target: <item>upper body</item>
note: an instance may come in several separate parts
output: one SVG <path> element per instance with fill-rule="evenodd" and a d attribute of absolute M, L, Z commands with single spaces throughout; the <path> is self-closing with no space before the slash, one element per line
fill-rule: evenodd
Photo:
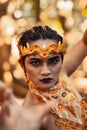
<path fill-rule="evenodd" d="M 60 73 L 62 72 L 66 73 L 66 75 L 70 76 L 82 61 L 83 59 L 87 54 L 87 45 L 86 47 L 87 41 L 87 30 L 85 33 L 82 39 L 78 42 L 74 48 L 64 56 L 64 50 L 65 50 L 63 42 L 63 38 L 53 30 L 47 26 L 43 27 L 39 26 L 37 27 L 33 27 L 33 28 L 29 30 L 24 32 L 21 36 L 18 43 L 18 46 L 20 54 L 20 59 L 19 61 L 24 71 L 27 80 L 28 86 L 29 84 L 29 89 L 25 98 L 23 105 L 25 108 L 34 108 L 34 110 L 38 116 L 35 117 L 33 115 L 34 112 L 33 111 L 29 111 L 32 113 L 31 120 L 27 118 L 31 125 L 32 119 L 34 120 L 32 121 L 36 123 L 34 124 L 40 124 L 37 128 L 37 130 L 41 130 L 46 129 L 44 130 L 49 130 L 53 129 L 58 130 L 58 128 L 56 124 L 55 123 L 55 119 L 53 115 L 44 111 L 44 118 L 41 117 L 43 116 L 39 114 L 39 110 L 42 110 L 38 108 L 41 103 L 42 105 L 44 101 L 48 101 L 43 97 L 43 92 L 45 95 L 45 91 L 54 90 L 55 90 L 55 86 L 59 84 L 60 78 Z M 14 115 L 16 114 L 17 116 L 17 113 L 15 113 L 12 117 L 13 121 L 16 116 Z M 64 97 L 66 93 L 62 93 L 63 98 Z M 23 120 L 21 120 L 20 121 L 23 125 Z M 32 130 L 36 129 L 32 127 L 31 130 Z M 22 130 L 27 130 L 26 128 Z M 35 110 L 35 106 L 37 107 Z M 11 108 L 10 111 L 12 111 Z M 18 110 L 22 111 L 19 109 L 18 109 Z M 10 123 L 9 126 L 11 125 L 12 126 Z M 40 92 L 42 93 L 37 93 Z M 52 97 L 55 98 L 57 97 Z M 14 127 L 14 122 L 13 125 Z M 20 122 L 19 125 L 20 127 Z M 42 119 L 42 123 L 41 121 Z"/>
<path fill-rule="evenodd" d="M 87 41 L 85 40 L 87 35 L 87 31 L 84 36 L 74 48 L 64 56 L 64 52 L 65 48 L 63 41 L 63 38 L 53 30 L 47 26 L 43 27 L 39 26 L 40 27 L 33 27 L 32 29 L 25 32 L 24 33 L 20 39 L 18 45 L 21 58 L 19 60 L 24 70 L 28 85 L 29 85 L 29 89 L 24 101 L 23 105 L 27 107 L 29 106 L 27 105 L 36 105 L 42 103 L 44 99 L 44 97 L 42 97 L 42 94 L 39 94 L 38 90 L 41 90 L 42 92 L 52 90 L 50 89 L 54 89 L 55 86 L 59 84 L 60 74 L 62 72 L 69 76 L 78 66 L 81 62 L 83 58 L 87 55 L 87 46 L 85 45 Z M 44 125 L 48 130 L 53 129 L 58 129 L 58 128 L 55 123 L 55 118 L 51 115 L 48 114 L 47 116 L 47 120 Z M 49 128 L 47 122 L 51 122 Z"/>

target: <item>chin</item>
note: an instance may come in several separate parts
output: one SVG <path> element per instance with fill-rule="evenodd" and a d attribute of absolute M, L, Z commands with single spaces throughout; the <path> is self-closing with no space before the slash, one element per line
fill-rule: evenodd
<path fill-rule="evenodd" d="M 38 86 L 39 89 L 46 90 L 53 88 L 55 85 L 55 84 L 50 85 L 46 84 L 44 85 Z"/>

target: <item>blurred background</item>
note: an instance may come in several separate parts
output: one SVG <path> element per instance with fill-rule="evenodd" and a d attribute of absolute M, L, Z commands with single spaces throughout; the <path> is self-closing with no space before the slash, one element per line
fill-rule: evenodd
<path fill-rule="evenodd" d="M 42 25 L 48 25 L 52 28 L 56 30 L 58 33 L 64 37 L 64 41 L 66 45 L 66 52 L 70 50 L 82 36 L 87 27 L 87 0 L 0 0 L 0 79 L 8 84 L 8 86 L 13 88 L 14 93 L 17 97 L 24 98 L 27 91 L 28 87 L 25 81 L 25 76 L 21 68 L 18 63 L 19 54 L 17 48 L 17 37 L 19 34 L 27 29 L 31 28 L 32 26 L 41 24 Z M 87 57 L 86 57 L 78 68 L 72 75 L 71 77 L 73 82 L 75 86 L 78 90 L 83 96 L 87 96 Z"/>

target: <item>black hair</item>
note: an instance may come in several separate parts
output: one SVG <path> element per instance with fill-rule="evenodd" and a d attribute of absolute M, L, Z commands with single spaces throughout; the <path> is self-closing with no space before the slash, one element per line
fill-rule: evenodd
<path fill-rule="evenodd" d="M 29 42 L 30 43 L 37 40 L 41 39 L 45 40 L 43 39 L 48 39 L 56 41 L 58 43 L 60 40 L 61 44 L 63 39 L 54 29 L 53 31 L 50 27 L 46 26 L 41 27 L 43 26 L 36 26 L 28 30 L 23 33 L 22 34 L 19 40 L 18 44 L 24 46 L 26 46 L 26 43 Z"/>
<path fill-rule="evenodd" d="M 44 39 L 42 40 L 47 39 L 54 40 L 56 44 L 57 43 L 60 41 L 61 44 L 63 40 L 62 36 L 61 36 L 54 30 L 47 26 L 35 26 L 30 29 L 22 33 L 22 34 L 19 39 L 18 44 L 19 45 L 26 46 L 26 43 L 30 43 L 35 41 L 37 40 Z M 25 57 L 22 57 L 22 64 L 24 64 L 24 61 Z M 61 52 L 61 57 L 63 61 L 63 55 Z"/>

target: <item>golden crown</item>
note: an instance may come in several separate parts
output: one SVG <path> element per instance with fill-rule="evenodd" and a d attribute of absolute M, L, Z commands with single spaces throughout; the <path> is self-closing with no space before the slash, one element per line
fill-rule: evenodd
<path fill-rule="evenodd" d="M 35 54 L 36 53 L 40 55 L 41 57 L 45 59 L 50 53 L 64 53 L 65 51 L 65 47 L 64 43 L 61 43 L 60 40 L 58 44 L 52 43 L 48 44 L 50 45 L 45 45 L 45 44 L 42 46 L 36 43 L 31 45 L 28 43 L 26 43 L 26 46 L 18 45 L 19 52 L 21 57 L 27 55 Z"/>

